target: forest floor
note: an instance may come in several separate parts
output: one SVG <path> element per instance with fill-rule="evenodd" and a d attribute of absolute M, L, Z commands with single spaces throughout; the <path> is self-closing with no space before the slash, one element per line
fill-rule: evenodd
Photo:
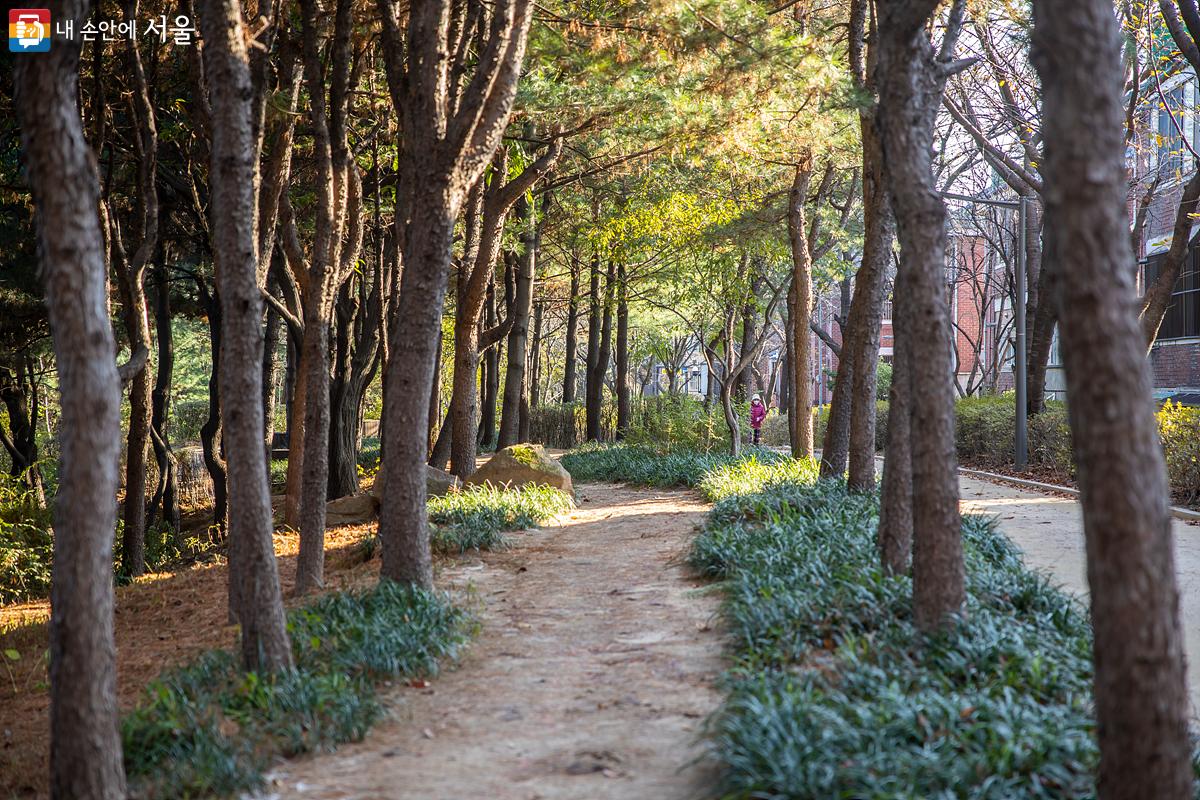
<path fill-rule="evenodd" d="M 142 698 L 146 685 L 168 667 L 182 665 L 208 649 L 236 647 L 238 629 L 229 623 L 227 612 L 227 572 L 224 560 L 210 554 L 200 561 L 183 565 L 178 571 L 148 574 L 116 590 L 115 629 L 118 664 L 118 702 L 123 712 L 131 710 Z M 49 600 L 40 600 L 0 607 L 0 651 L 13 650 L 20 657 L 14 661 L 0 652 L 0 661 L 8 672 L 0 671 L 0 798 L 40 798 L 48 796 L 49 701 L 46 665 L 48 634 Z M 359 542 L 370 535 L 374 526 L 332 528 L 326 532 L 326 591 L 373 585 L 378 575 L 379 559 L 364 563 Z M 299 543 L 297 535 L 276 533 L 275 544 L 285 601 L 290 608 L 312 600 L 291 598 Z"/>
<path fill-rule="evenodd" d="M 1024 551 L 1026 564 L 1049 575 L 1066 590 L 1085 598 L 1088 590 L 1081 508 L 1078 500 L 1068 495 L 1045 493 L 960 475 L 961 496 L 964 510 L 998 516 L 1002 532 Z M 1172 523 L 1175 542 L 1175 560 L 1188 658 L 1188 678 L 1193 717 L 1200 706 L 1200 527 L 1175 519 Z"/>
<path fill-rule="evenodd" d="M 337 753 L 284 764 L 274 777 L 268 795 L 309 798 L 515 798 L 693 798 L 712 783 L 708 766 L 697 763 L 699 726 L 721 699 L 714 683 L 723 667 L 724 640 L 716 628 L 719 592 L 693 575 L 684 562 L 693 534 L 708 508 L 691 492 L 579 484 L 579 507 L 546 527 L 512 535 L 512 550 L 437 559 L 437 583 L 478 614 L 483 627 L 459 666 L 431 680 L 389 690 L 389 714 L 361 743 L 343 746 Z M 205 650 L 236 646 L 236 629 L 226 617 L 226 569 L 223 559 L 214 558 L 173 572 L 148 575 L 116 591 L 119 706 L 127 712 L 141 699 L 145 686 L 165 668 L 186 663 Z M 0 799 L 47 796 L 48 702 L 46 667 L 48 600 L 0 607 L 0 737 Z M 379 558 L 364 562 L 360 545 L 375 525 L 327 530 L 327 587 L 329 591 L 372 585 L 378 578 Z M 282 584 L 289 607 L 311 601 L 291 598 L 298 537 L 275 535 Z M 3 650 L 15 650 L 18 660 L 3 657 Z"/>
<path fill-rule="evenodd" d="M 513 549 L 464 558 L 443 568 L 438 585 L 474 595 L 483 629 L 458 668 L 428 683 L 394 689 L 386 699 L 392 713 L 359 743 L 343 746 L 335 753 L 286 763 L 273 773 L 269 798 L 384 800 L 394 798 L 520 800 L 640 798 L 690 800 L 710 790 L 715 776 L 697 744 L 701 723 L 721 702 L 715 683 L 723 667 L 724 639 L 715 626 L 720 594 L 688 570 L 685 559 L 695 527 L 708 508 L 690 492 L 579 484 L 579 507 L 553 525 L 521 534 Z"/>

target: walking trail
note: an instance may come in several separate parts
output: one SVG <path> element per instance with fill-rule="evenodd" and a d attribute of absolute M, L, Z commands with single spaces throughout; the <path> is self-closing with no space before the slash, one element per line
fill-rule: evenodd
<path fill-rule="evenodd" d="M 391 713 L 360 743 L 342 746 L 336 753 L 283 764 L 273 775 L 267 796 L 275 798 L 386 800 L 518 800 L 650 798 L 657 800 L 691 800 L 711 789 L 715 773 L 696 742 L 701 722 L 721 701 L 714 683 L 723 666 L 724 641 L 715 626 L 719 594 L 691 573 L 684 560 L 695 527 L 707 508 L 691 493 L 589 484 L 578 486 L 579 508 L 548 527 L 521 534 L 513 550 L 462 558 L 438 574 L 440 587 L 474 593 L 483 627 L 460 666 L 430 681 L 391 689 L 386 697 Z"/>
<path fill-rule="evenodd" d="M 961 496 L 964 510 L 998 516 L 1002 531 L 1024 551 L 1026 564 L 1049 575 L 1065 589 L 1086 599 L 1088 590 L 1081 508 L 1077 499 L 1049 495 L 960 475 Z M 1175 544 L 1175 565 L 1181 598 L 1181 609 L 1188 656 L 1188 677 L 1193 717 L 1200 703 L 1200 528 L 1175 519 L 1172 524 Z"/>

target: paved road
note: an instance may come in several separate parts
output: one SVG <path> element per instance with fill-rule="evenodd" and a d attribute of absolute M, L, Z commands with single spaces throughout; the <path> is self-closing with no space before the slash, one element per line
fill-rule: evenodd
<path fill-rule="evenodd" d="M 1067 590 L 1083 595 L 1088 591 L 1080 505 L 1077 500 L 1048 495 L 963 476 L 959 480 L 964 510 L 997 515 L 1005 534 L 1024 551 L 1026 563 L 1032 567 L 1049 573 Z M 1176 569 L 1181 592 L 1183 618 L 1188 656 L 1188 674 L 1193 716 L 1200 705 L 1200 527 L 1174 519 Z"/>

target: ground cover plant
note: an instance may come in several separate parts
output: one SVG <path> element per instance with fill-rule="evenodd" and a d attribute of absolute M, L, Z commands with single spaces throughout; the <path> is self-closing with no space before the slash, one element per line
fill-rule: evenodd
<path fill-rule="evenodd" d="M 331 749 L 339 743 L 360 739 L 384 711 L 374 689 L 378 681 L 435 674 L 443 661 L 456 658 L 475 629 L 472 618 L 441 595 L 385 581 L 368 590 L 330 594 L 290 613 L 288 623 L 296 664 L 295 670 L 272 677 L 241 671 L 234 655 L 227 650 L 212 650 L 183 667 L 168 671 L 147 688 L 144 702 L 121 722 L 124 756 L 133 795 L 140 798 L 176 798 L 229 795 L 261 788 L 264 770 L 274 757 Z"/>
<path fill-rule="evenodd" d="M 692 562 L 701 572 L 724 581 L 727 597 L 723 611 L 732 635 L 734 664 L 725 678 L 728 699 L 707 725 L 714 753 L 724 766 L 724 798 L 930 798 L 1093 797 L 1098 752 L 1091 700 L 1090 627 L 1078 603 L 1023 566 L 1018 551 L 986 517 L 966 517 L 963 526 L 969 596 L 966 617 L 945 634 L 923 639 L 912 626 L 910 577 L 883 575 L 875 548 L 877 497 L 849 494 L 840 482 L 819 481 L 811 474 L 763 482 L 747 476 L 744 489 L 720 497 L 692 551 Z"/>
<path fill-rule="evenodd" d="M 573 507 L 573 500 L 568 494 L 548 486 L 528 485 L 512 488 L 497 488 L 490 485 L 482 485 L 432 498 L 428 501 L 429 519 L 433 526 L 431 537 L 434 548 L 442 552 L 459 553 L 469 550 L 502 549 L 509 544 L 505 532 L 516 531 L 540 525 Z"/>
<path fill-rule="evenodd" d="M 676 450 L 663 453 L 644 445 L 600 445 L 590 444 L 569 452 L 560 461 L 575 480 L 622 482 L 640 486 L 667 487 L 694 487 L 709 473 L 723 466 L 734 464 L 765 465 L 779 464 L 789 460 L 781 454 L 766 449 L 748 448 L 736 458 L 723 451 Z"/>

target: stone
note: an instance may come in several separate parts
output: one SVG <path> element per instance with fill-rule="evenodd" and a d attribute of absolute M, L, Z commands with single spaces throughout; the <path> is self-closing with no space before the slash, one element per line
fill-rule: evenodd
<path fill-rule="evenodd" d="M 537 444 L 518 444 L 500 450 L 486 463 L 464 482 L 467 486 L 489 484 L 498 487 L 516 487 L 524 485 L 545 485 L 565 492 L 573 497 L 574 493 L 571 476 L 560 463 L 547 455 L 543 447 Z"/>
<path fill-rule="evenodd" d="M 361 493 L 336 499 L 328 502 L 326 509 L 326 527 L 366 524 L 377 520 L 379 511 L 379 501 L 372 493 Z"/>
<path fill-rule="evenodd" d="M 435 467 L 425 464 L 426 475 L 427 493 L 429 497 L 440 496 L 459 489 L 460 485 L 459 478 Z M 369 493 L 375 498 L 377 502 L 381 501 L 382 483 L 378 476 Z"/>

